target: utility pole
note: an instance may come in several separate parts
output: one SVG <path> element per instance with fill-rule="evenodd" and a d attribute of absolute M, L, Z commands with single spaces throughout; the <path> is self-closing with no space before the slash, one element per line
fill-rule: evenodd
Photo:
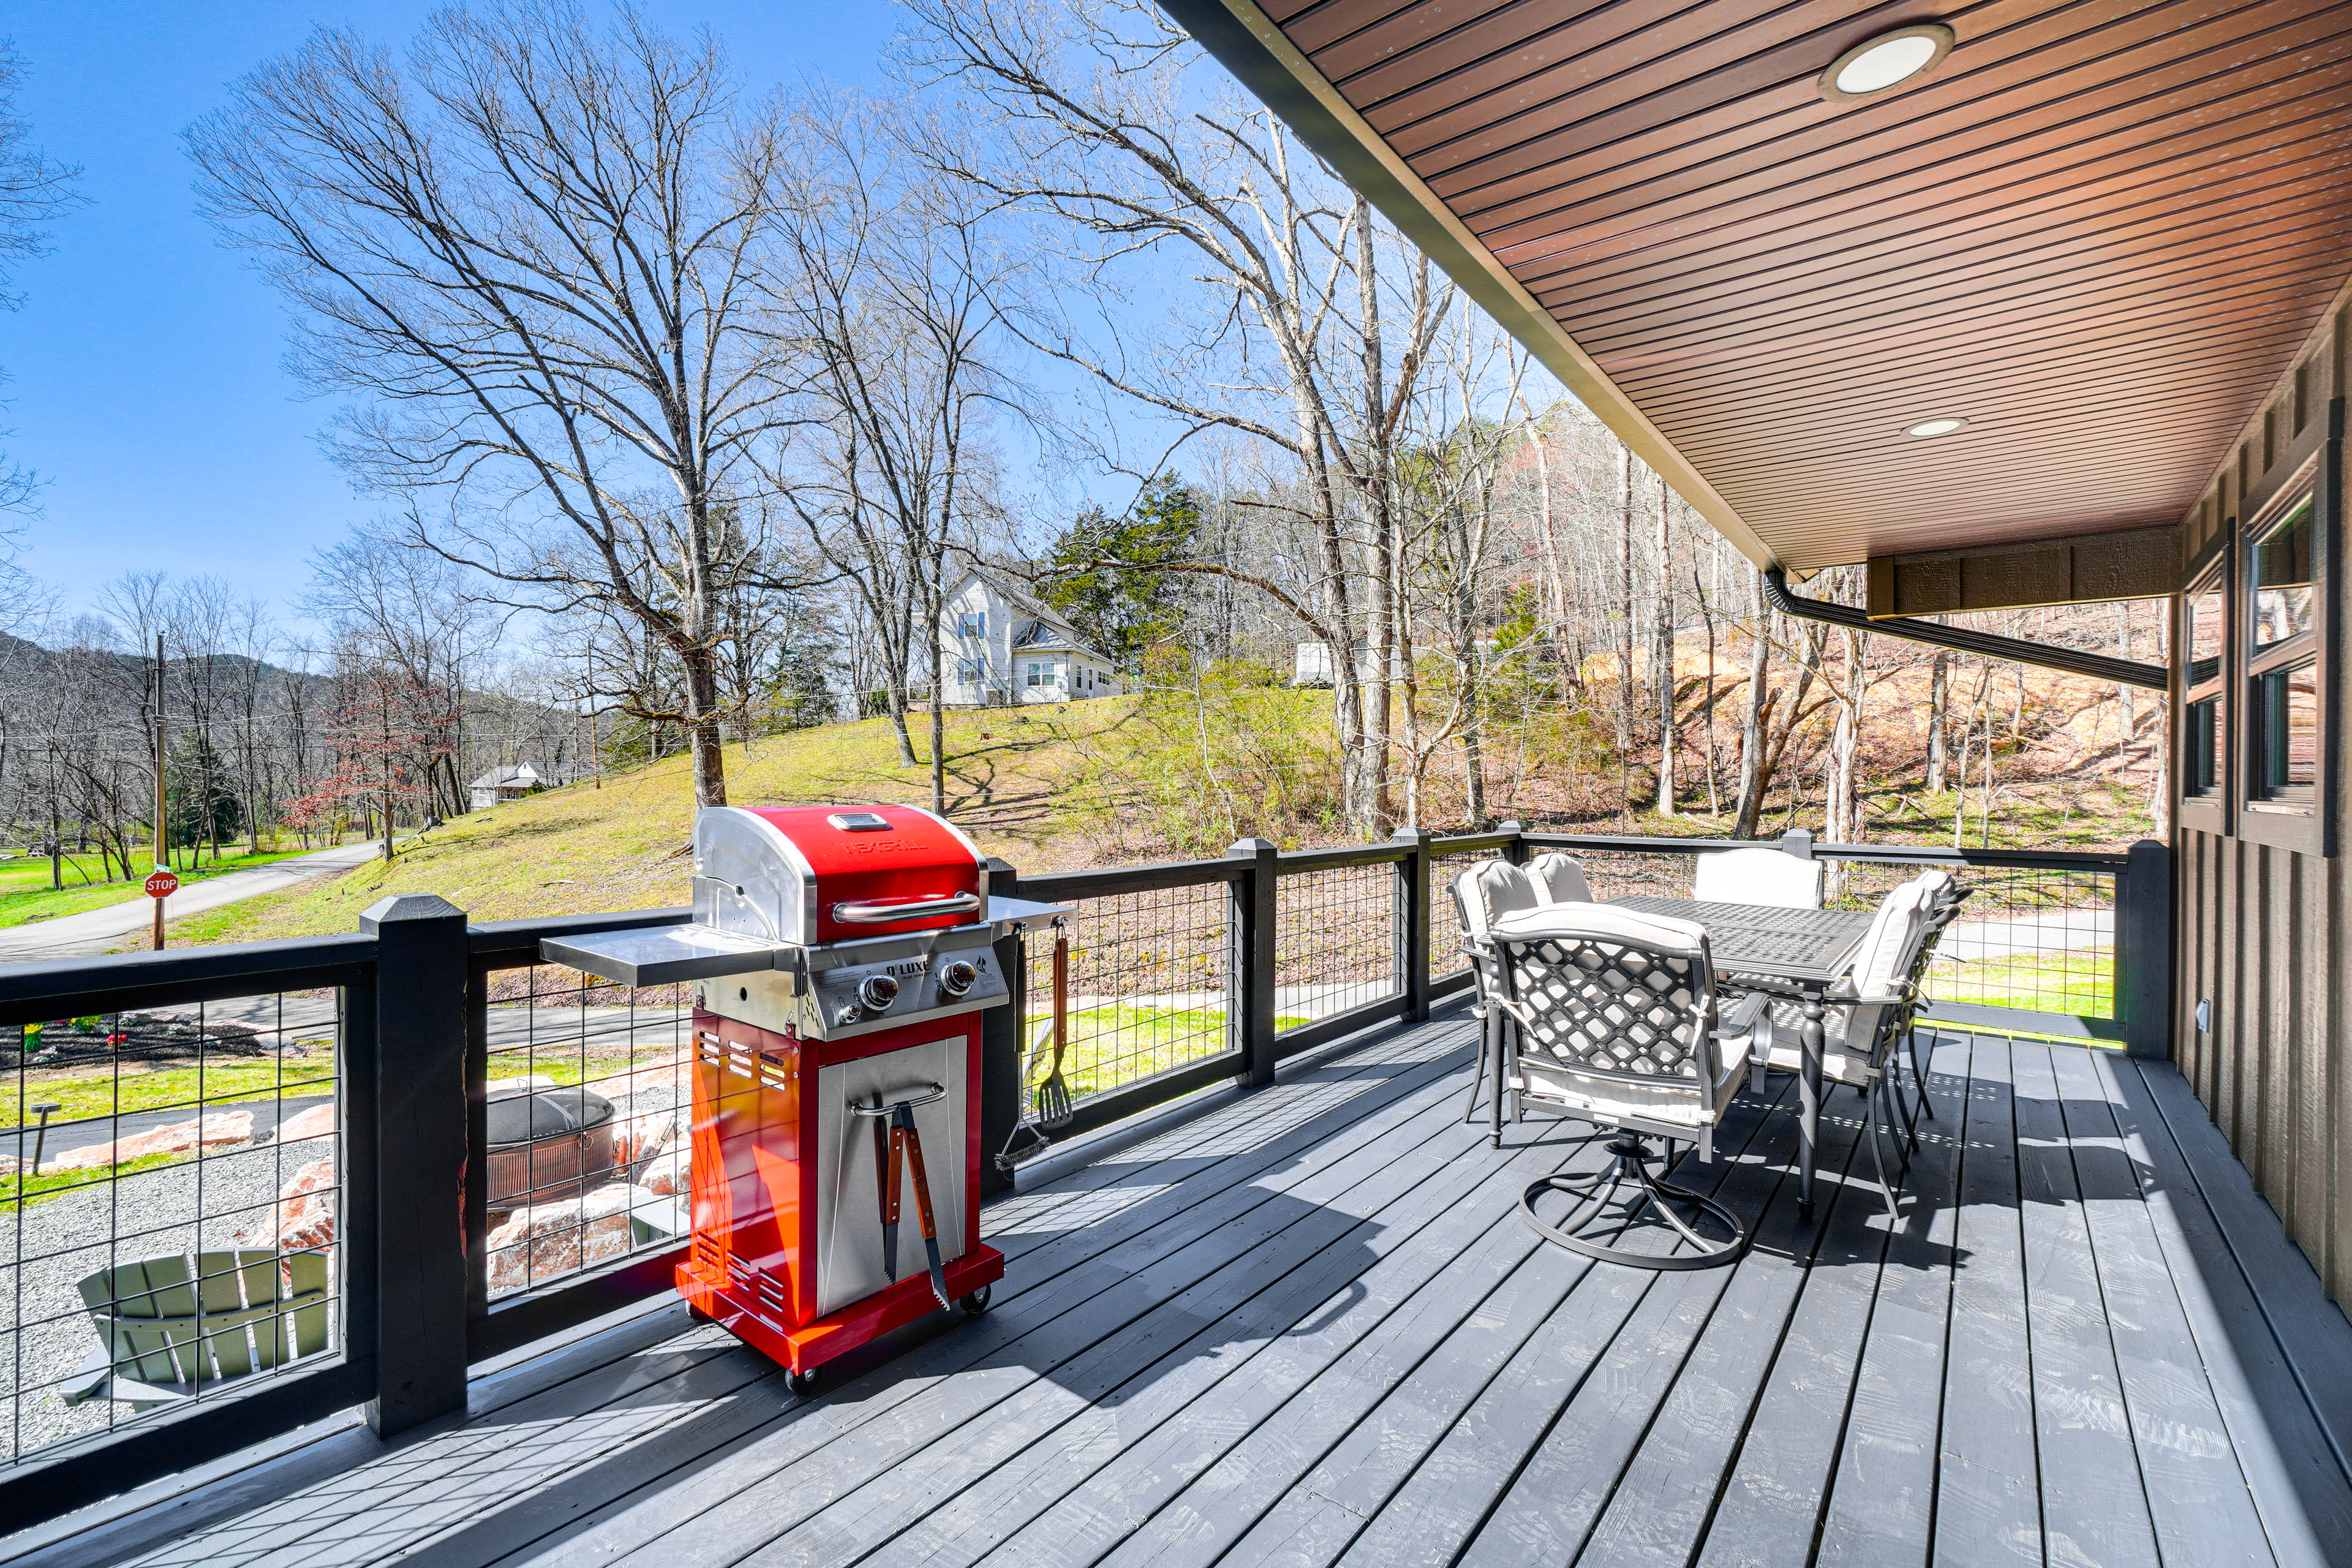
<path fill-rule="evenodd" d="M 49 795 L 49 846 L 52 867 L 52 890 L 61 890 L 61 835 L 58 797 L 60 784 L 57 745 L 54 740 L 49 744 L 51 771 Z"/>
<path fill-rule="evenodd" d="M 153 783 L 154 870 L 164 871 L 170 869 L 166 785 L 165 668 L 163 633 L 157 633 L 153 684 L 154 723 Z M 162 952 L 164 946 L 165 899 L 153 899 L 152 951 Z"/>

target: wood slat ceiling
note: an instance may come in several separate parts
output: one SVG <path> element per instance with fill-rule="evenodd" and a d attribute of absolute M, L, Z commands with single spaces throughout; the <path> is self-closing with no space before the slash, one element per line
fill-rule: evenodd
<path fill-rule="evenodd" d="M 1886 553 L 2131 528 L 2178 520 L 2352 266 L 2352 4 L 2008 0 L 1954 7 L 1831 0 L 1273 0 L 1253 25 L 1272 24 L 1571 338 L 1780 562 L 1801 571 Z M 1872 100 L 1827 101 L 1816 79 L 1847 48 L 1896 26 L 1934 20 L 1955 29 L 1954 51 L 1924 80 Z M 1964 433 L 1922 441 L 1902 428 L 1943 415 L 1972 420 Z"/>

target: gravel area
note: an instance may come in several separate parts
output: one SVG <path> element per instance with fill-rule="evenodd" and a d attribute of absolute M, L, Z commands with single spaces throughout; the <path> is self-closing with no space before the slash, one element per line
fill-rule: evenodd
<path fill-rule="evenodd" d="M 196 1251 L 274 1247 L 278 1193 L 302 1165 L 334 1153 L 334 1140 L 325 1137 L 283 1145 L 271 1142 L 217 1152 L 39 1201 L 10 1215 L 0 1240 L 0 1293 L 13 1302 L 16 1331 L 0 1350 L 0 1363 L 16 1394 L 8 1411 L 9 1429 L 0 1436 L 11 1456 L 105 1428 L 131 1415 L 131 1406 L 98 1400 L 69 1407 L 60 1396 L 71 1373 L 100 1343 L 77 1287 L 91 1273 L 142 1258 Z"/>

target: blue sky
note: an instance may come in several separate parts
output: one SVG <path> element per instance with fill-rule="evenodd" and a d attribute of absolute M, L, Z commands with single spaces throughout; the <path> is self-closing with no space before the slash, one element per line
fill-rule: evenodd
<path fill-rule="evenodd" d="M 376 38 L 404 44 L 431 5 L 243 0 L 231 4 L 72 4 L 9 7 L 0 36 L 12 37 L 31 75 L 20 107 L 53 156 L 82 165 L 85 205 L 54 226 L 54 253 L 21 272 L 26 308 L 0 318 L 0 363 L 10 374 L 0 449 L 50 479 L 21 564 L 79 609 L 126 569 L 214 573 L 289 607 L 308 584 L 310 552 L 381 505 L 354 494 L 314 443 L 331 405 L 302 399 L 280 368 L 287 321 L 270 289 L 194 216 L 181 129 L 224 100 L 228 84 L 263 60 L 295 47 L 314 25 L 352 26 Z M 899 14 L 878 0 L 643 0 L 646 15 L 678 32 L 709 26 L 726 40 L 746 83 L 756 89 L 811 74 L 871 84 Z"/>

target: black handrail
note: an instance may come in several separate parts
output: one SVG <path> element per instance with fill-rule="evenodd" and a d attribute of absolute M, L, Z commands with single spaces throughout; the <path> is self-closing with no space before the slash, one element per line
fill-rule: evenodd
<path fill-rule="evenodd" d="M 108 1437 L 39 1457 L 0 1482 L 0 1531 L 21 1527 L 163 1473 L 217 1457 L 364 1400 L 387 1432 L 462 1408 L 466 1361 L 511 1349 L 668 1288 L 673 1249 L 645 1251 L 494 1305 L 485 1302 L 481 1184 L 466 1179 L 486 1168 L 482 1079 L 490 975 L 537 963 L 542 937 L 689 921 L 691 910 L 677 908 L 470 924 L 442 900 L 409 895 L 371 909 L 368 933 L 0 967 L 0 1026 L 313 987 L 343 987 L 338 1092 L 344 1128 L 343 1352 L 255 1393 L 120 1427 Z M 1247 839 L 1219 858 L 1024 876 L 992 861 L 992 893 L 1066 901 L 1222 884 L 1229 900 L 1228 1050 L 1084 1098 L 1060 1142 L 1222 1083 L 1269 1084 L 1281 1060 L 1396 1017 L 1414 1021 L 1465 984 L 1462 974 L 1431 975 L 1432 862 L 1438 857 L 1492 852 L 1517 861 L 1532 848 L 1682 856 L 1767 846 L 1823 860 L 2093 872 L 2113 876 L 2117 894 L 2117 1005 L 2136 1052 L 2163 1054 L 2169 1023 L 2169 860 L 2165 846 L 2142 843 L 2129 854 L 1814 844 L 1803 834 L 1760 841 L 1529 831 L 1511 822 L 1491 831 L 1440 837 L 1412 831 L 1381 843 L 1286 852 Z M 1393 867 L 1392 989 L 1348 1011 L 1279 1032 L 1274 1003 L 1277 879 L 1310 871 L 1384 865 Z M 986 1149 L 1002 1148 L 1019 1114 L 1023 999 L 1017 949 L 1007 959 L 1013 1005 L 991 1010 L 983 1025 L 982 1121 Z M 466 1253 L 450 1245 L 446 1206 L 415 1198 L 457 1186 L 467 1186 Z"/>

